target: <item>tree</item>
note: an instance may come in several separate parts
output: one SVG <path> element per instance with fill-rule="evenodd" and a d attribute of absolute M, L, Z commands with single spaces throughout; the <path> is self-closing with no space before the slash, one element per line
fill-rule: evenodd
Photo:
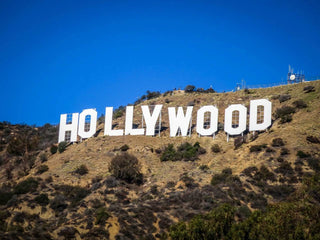
<path fill-rule="evenodd" d="M 195 88 L 195 86 L 191 85 L 187 85 L 185 88 L 185 92 L 189 93 L 194 92 Z"/>

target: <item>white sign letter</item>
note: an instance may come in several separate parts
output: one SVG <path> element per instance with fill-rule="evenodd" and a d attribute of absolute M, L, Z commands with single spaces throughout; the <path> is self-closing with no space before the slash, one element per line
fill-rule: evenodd
<path fill-rule="evenodd" d="M 186 115 L 184 115 L 182 107 L 178 107 L 178 112 L 176 116 L 176 114 L 175 107 L 168 107 L 169 120 L 170 128 L 170 135 L 171 137 L 175 137 L 179 128 L 180 128 L 182 137 L 183 136 L 187 136 L 188 130 L 191 122 L 192 114 L 193 107 L 188 105 Z"/>
<path fill-rule="evenodd" d="M 231 135 L 238 135 L 242 133 L 242 132 L 246 130 L 246 124 L 247 112 L 247 108 L 244 106 L 240 104 L 233 104 L 235 105 L 230 105 L 229 107 L 225 109 L 225 119 L 224 128 L 225 132 L 226 132 Z M 238 126 L 234 128 L 232 125 L 232 116 L 234 111 L 238 111 L 239 113 Z"/>
<path fill-rule="evenodd" d="M 264 130 L 268 128 L 271 124 L 271 120 L 272 104 L 271 102 L 265 99 L 260 99 L 258 100 L 251 100 L 250 103 L 250 112 L 249 131 L 255 131 Z M 260 123 L 257 122 L 258 118 L 258 106 L 262 106 L 264 110 L 260 110 L 259 116 L 261 119 L 262 115 L 263 113 L 263 121 L 264 122 Z"/>
<path fill-rule="evenodd" d="M 113 109 L 113 107 L 106 107 L 105 112 L 105 124 L 104 135 L 113 136 L 122 136 L 123 134 L 123 130 L 113 130 L 112 127 Z"/>
<path fill-rule="evenodd" d="M 97 113 L 96 110 L 92 109 L 85 109 L 80 113 L 79 120 L 79 126 L 78 135 L 83 138 L 89 138 L 95 134 L 96 132 L 97 117 Z M 90 116 L 89 130 L 87 132 L 85 128 L 86 123 L 86 116 Z"/>
<path fill-rule="evenodd" d="M 63 141 L 65 141 L 65 135 L 66 131 L 71 131 L 71 133 L 70 142 L 74 142 L 77 141 L 78 123 L 78 121 L 79 113 L 73 113 L 72 115 L 72 119 L 71 123 L 67 123 L 67 114 L 61 114 L 60 118 L 59 133 L 59 143 Z"/>
<path fill-rule="evenodd" d="M 143 135 L 144 133 L 144 129 L 142 128 L 138 129 L 134 129 L 132 128 L 133 122 L 133 111 L 134 107 L 132 106 L 127 106 L 126 108 L 126 112 L 125 129 L 125 135 Z"/>
<path fill-rule="evenodd" d="M 155 128 L 156 122 L 158 119 L 160 115 L 162 107 L 162 105 L 155 105 L 152 115 L 151 115 L 149 110 L 149 106 L 145 105 L 143 106 L 141 106 L 146 125 L 146 134 L 147 136 L 151 136 L 155 135 Z"/>
<path fill-rule="evenodd" d="M 197 133 L 204 136 L 208 136 L 212 135 L 217 131 L 218 127 L 218 109 L 215 107 L 211 105 L 209 106 L 204 106 L 200 108 L 197 112 Z M 210 114 L 210 128 L 206 129 L 204 127 L 204 116 L 206 112 L 209 112 Z"/>

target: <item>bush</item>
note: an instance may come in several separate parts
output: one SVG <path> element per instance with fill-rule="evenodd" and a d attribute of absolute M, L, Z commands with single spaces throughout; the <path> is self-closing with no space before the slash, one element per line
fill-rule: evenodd
<path fill-rule="evenodd" d="M 282 116 L 280 120 L 281 125 L 282 124 L 287 123 L 292 121 L 292 115 L 284 115 L 286 116 Z"/>
<path fill-rule="evenodd" d="M 35 192 L 38 186 L 39 182 L 35 179 L 31 177 L 17 184 L 14 188 L 14 193 L 17 194 L 24 194 L 30 192 Z"/>
<path fill-rule="evenodd" d="M 192 161 L 196 160 L 198 157 L 198 155 L 206 153 L 206 150 L 200 146 L 199 142 L 197 142 L 193 145 L 187 142 L 186 142 L 179 145 L 176 151 L 173 145 L 174 144 L 169 144 L 164 150 L 160 158 L 161 161 L 180 161 L 178 160 Z"/>
<path fill-rule="evenodd" d="M 291 95 L 287 94 L 283 94 L 285 95 L 280 95 L 279 98 L 279 102 L 281 103 L 287 101 L 291 99 Z"/>
<path fill-rule="evenodd" d="M 240 136 L 236 138 L 235 137 L 234 144 L 235 149 L 238 149 L 241 145 L 245 143 L 245 137 L 241 136 Z"/>
<path fill-rule="evenodd" d="M 253 177 L 254 180 L 259 181 L 265 181 L 269 180 L 273 182 L 277 179 L 276 178 L 273 172 L 269 171 L 269 170 L 266 166 L 262 165 L 260 168 L 260 170 L 255 173 Z"/>
<path fill-rule="evenodd" d="M 50 149 L 51 154 L 55 154 L 57 152 L 58 148 L 56 145 L 52 145 Z"/>
<path fill-rule="evenodd" d="M 275 169 L 275 172 L 278 173 L 282 174 L 284 176 L 290 177 L 294 175 L 294 173 L 293 168 L 292 168 L 290 163 L 286 161 L 283 161 L 278 168 Z"/>
<path fill-rule="evenodd" d="M 65 151 L 68 143 L 64 141 L 62 142 L 60 142 L 58 146 L 58 150 L 60 154 L 61 153 Z"/>
<path fill-rule="evenodd" d="M 314 136 L 307 136 L 306 139 L 308 142 L 313 143 L 319 144 L 320 143 L 320 139 L 318 137 Z"/>
<path fill-rule="evenodd" d="M 49 199 L 47 194 L 43 193 L 41 194 L 36 197 L 35 196 L 35 200 L 34 198 L 35 202 L 42 206 L 45 206 L 49 204 Z"/>
<path fill-rule="evenodd" d="M 74 172 L 75 173 L 81 175 L 81 176 L 87 174 L 88 173 L 88 169 L 86 165 L 83 164 L 79 166 L 79 168 L 78 166 Z"/>
<path fill-rule="evenodd" d="M 299 109 L 306 108 L 307 106 L 307 105 L 304 101 L 300 99 L 301 100 L 297 100 L 293 102 L 294 107 L 298 108 Z"/>
<path fill-rule="evenodd" d="M 250 152 L 258 152 L 262 151 L 262 149 L 267 147 L 266 144 L 261 144 L 263 145 L 254 145 L 250 147 Z"/>
<path fill-rule="evenodd" d="M 122 117 L 125 111 L 125 107 L 123 106 L 119 106 L 118 108 L 114 110 L 113 117 L 115 119 Z"/>
<path fill-rule="evenodd" d="M 214 144 L 211 148 L 211 151 L 214 153 L 219 153 L 221 150 L 220 146 L 218 144 Z"/>
<path fill-rule="evenodd" d="M 104 207 L 101 207 L 96 210 L 96 214 L 95 218 L 96 218 L 95 224 L 104 225 L 105 225 L 106 220 L 111 216 L 107 211 L 108 210 Z"/>
<path fill-rule="evenodd" d="M 295 108 L 294 108 L 290 106 L 283 106 L 283 107 L 276 109 L 276 111 L 274 115 L 275 118 L 278 119 L 280 118 L 281 119 L 280 123 L 284 123 L 289 122 L 292 120 L 292 114 L 295 113 Z"/>
<path fill-rule="evenodd" d="M 315 171 L 320 171 L 320 160 L 317 158 L 310 157 L 312 158 L 308 158 L 307 160 L 309 167 Z"/>
<path fill-rule="evenodd" d="M 162 153 L 161 158 L 160 156 L 160 161 L 174 161 L 178 160 L 176 158 L 177 153 L 173 145 L 174 144 L 169 144 L 164 150 Z"/>
<path fill-rule="evenodd" d="M 184 90 L 185 90 L 186 93 L 189 93 L 194 92 L 195 88 L 195 86 L 191 85 L 187 85 Z"/>
<path fill-rule="evenodd" d="M 283 139 L 281 138 L 276 138 L 272 140 L 272 146 L 275 147 L 280 147 L 285 145 Z"/>
<path fill-rule="evenodd" d="M 49 167 L 46 165 L 40 165 L 37 170 L 36 174 L 41 174 L 49 170 Z"/>
<path fill-rule="evenodd" d="M 41 163 L 43 163 L 47 161 L 48 159 L 46 154 L 44 153 L 39 156 Z"/>
<path fill-rule="evenodd" d="M 182 175 L 180 179 L 185 185 L 188 188 L 193 188 L 198 186 L 198 185 L 193 178 L 189 176 L 186 173 L 182 174 Z"/>
<path fill-rule="evenodd" d="M 304 87 L 303 91 L 306 93 L 313 92 L 315 91 L 315 87 L 313 86 L 308 86 Z"/>
<path fill-rule="evenodd" d="M 77 229 L 73 227 L 65 227 L 61 229 L 58 233 L 59 236 L 63 236 L 65 240 L 66 239 L 73 239 L 77 238 L 75 236 L 76 233 L 79 233 Z"/>
<path fill-rule="evenodd" d="M 129 148 L 130 147 L 126 144 L 122 146 L 121 145 L 120 150 L 124 152 L 128 150 Z"/>
<path fill-rule="evenodd" d="M 297 152 L 297 156 L 300 158 L 306 158 L 311 156 L 309 155 L 311 154 L 307 153 L 304 152 L 300 150 L 298 151 Z"/>
<path fill-rule="evenodd" d="M 137 158 L 136 157 L 125 152 L 121 154 L 114 157 L 111 162 L 109 167 L 109 171 L 117 178 L 125 181 L 129 183 L 133 183 L 140 184 L 143 182 L 143 176 L 141 172 L 141 166 Z"/>
<path fill-rule="evenodd" d="M 193 145 L 187 142 L 183 143 L 177 148 L 178 153 L 183 157 L 181 158 L 185 160 L 186 161 L 193 161 L 197 159 L 199 154 L 205 154 L 206 152 L 206 150 L 204 148 L 200 147 L 200 143 L 198 142 L 197 142 Z"/>
<path fill-rule="evenodd" d="M 50 206 L 53 210 L 57 212 L 61 212 L 68 207 L 68 204 L 66 202 L 66 197 L 63 195 L 59 194 L 55 196 L 50 202 Z"/>
<path fill-rule="evenodd" d="M 14 194 L 13 192 L 9 191 L 5 191 L 1 189 L 0 190 L 0 205 L 6 205 L 9 200 L 11 199 Z"/>
<path fill-rule="evenodd" d="M 209 169 L 208 165 L 200 165 L 199 168 L 200 170 L 205 171 L 209 170 Z"/>
<path fill-rule="evenodd" d="M 216 185 L 222 183 L 226 183 L 228 178 L 232 176 L 232 170 L 229 168 L 225 168 L 227 169 L 223 169 L 221 174 L 216 174 L 212 176 L 211 183 L 212 185 Z"/>
<path fill-rule="evenodd" d="M 231 228 L 233 223 L 235 222 L 234 218 L 235 214 L 235 208 L 227 204 L 223 204 L 215 208 L 210 212 L 204 215 L 200 215 L 196 216 L 187 224 L 183 222 L 180 222 L 170 227 L 169 234 L 172 240 L 178 240 L 183 239 L 187 240 L 210 239 L 227 239 L 228 234 Z"/>
<path fill-rule="evenodd" d="M 156 91 L 152 92 L 148 90 L 146 93 L 147 93 L 146 98 L 148 100 L 156 98 L 162 95 L 161 94 L 159 91 Z"/>
<path fill-rule="evenodd" d="M 30 152 L 36 150 L 38 146 L 39 138 L 38 136 L 31 133 L 28 136 L 28 133 L 24 134 L 25 133 L 21 133 L 21 135 L 16 136 L 11 139 L 10 139 L 9 143 L 7 147 L 7 152 L 10 154 L 18 156 L 22 156 L 26 153 L 24 152 Z"/>
<path fill-rule="evenodd" d="M 289 154 L 289 150 L 286 148 L 281 148 L 280 155 L 283 155 L 281 156 Z"/>
<path fill-rule="evenodd" d="M 254 166 L 250 166 L 252 167 L 249 167 L 243 170 L 242 173 L 247 176 L 249 177 L 253 177 L 253 173 L 254 175 L 257 171 L 258 173 L 258 168 Z"/>
<path fill-rule="evenodd" d="M 244 91 L 245 94 L 251 94 L 250 90 L 247 88 L 245 88 Z"/>

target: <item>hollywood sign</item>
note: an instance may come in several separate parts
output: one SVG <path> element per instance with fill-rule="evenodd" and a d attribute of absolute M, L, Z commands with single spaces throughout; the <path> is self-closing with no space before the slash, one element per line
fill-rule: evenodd
<path fill-rule="evenodd" d="M 163 105 L 155 105 L 151 114 L 150 110 L 148 105 L 141 106 L 143 118 L 145 124 L 145 128 L 133 128 L 133 114 L 134 106 L 126 106 L 125 125 L 125 129 L 113 129 L 112 125 L 113 113 L 113 107 L 106 107 L 105 112 L 105 120 L 104 135 L 111 136 L 134 135 L 139 135 L 154 136 L 156 133 L 156 128 L 157 122 L 159 133 L 161 128 L 161 113 Z M 67 133 L 69 134 L 68 139 L 71 142 L 76 142 L 79 135 L 83 139 L 90 138 L 96 133 L 97 117 L 97 111 L 94 109 L 86 109 L 79 113 L 72 113 L 72 120 L 67 122 L 67 114 L 61 114 L 60 118 L 59 137 L 59 142 L 65 141 Z M 271 124 L 271 117 L 272 103 L 266 99 L 250 100 L 249 131 L 259 131 L 267 129 Z M 179 134 L 182 136 L 187 136 L 191 134 L 192 116 L 193 106 L 187 106 L 185 113 L 183 107 L 178 107 L 177 112 L 175 107 L 168 107 L 169 125 L 171 138 Z M 240 135 L 247 129 L 247 108 L 240 104 L 234 104 L 229 106 L 225 109 L 224 124 L 224 130 L 228 135 Z M 199 108 L 197 112 L 196 131 L 200 136 L 214 136 L 218 129 L 218 109 L 212 105 L 207 105 Z M 238 111 L 236 124 L 234 126 L 232 120 L 234 111 Z M 205 114 L 210 116 L 208 127 L 205 127 Z M 260 118 L 258 122 L 258 108 L 260 106 Z"/>

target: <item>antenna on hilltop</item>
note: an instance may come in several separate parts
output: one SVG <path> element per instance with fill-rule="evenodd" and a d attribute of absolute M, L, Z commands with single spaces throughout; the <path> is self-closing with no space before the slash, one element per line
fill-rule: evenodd
<path fill-rule="evenodd" d="M 290 84 L 304 82 L 305 80 L 305 75 L 304 75 L 302 70 L 300 70 L 296 73 L 294 73 L 294 69 L 289 65 L 289 70 L 287 76 L 287 84 Z"/>

